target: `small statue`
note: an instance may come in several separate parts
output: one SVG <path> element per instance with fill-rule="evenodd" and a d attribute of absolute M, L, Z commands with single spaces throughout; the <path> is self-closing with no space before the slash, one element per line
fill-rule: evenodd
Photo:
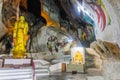
<path fill-rule="evenodd" d="M 83 56 L 81 52 L 79 51 L 78 50 L 75 54 L 73 61 L 74 65 L 75 64 L 83 63 Z"/>
<path fill-rule="evenodd" d="M 26 48 L 26 44 L 28 37 L 28 24 L 25 20 L 24 16 L 20 16 L 20 17 L 19 21 L 16 21 L 15 24 L 13 34 L 13 38 L 14 46 L 12 51 L 13 53 L 13 58 L 24 58 L 27 54 L 26 55 L 26 50 L 25 46 Z"/>

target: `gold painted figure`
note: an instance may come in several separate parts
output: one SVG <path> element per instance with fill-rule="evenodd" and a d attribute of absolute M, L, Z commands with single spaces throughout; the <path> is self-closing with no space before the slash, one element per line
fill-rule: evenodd
<path fill-rule="evenodd" d="M 13 55 L 13 58 L 24 58 L 27 54 L 26 55 L 26 50 L 25 46 L 26 48 L 26 44 L 28 37 L 28 24 L 25 20 L 24 16 L 20 16 L 20 17 L 19 21 L 16 21 L 15 24 L 13 34 L 13 38 L 14 46 L 12 51 Z"/>
<path fill-rule="evenodd" d="M 83 56 L 81 52 L 79 51 L 78 50 L 75 54 L 75 56 L 73 62 L 75 64 L 83 63 Z"/>

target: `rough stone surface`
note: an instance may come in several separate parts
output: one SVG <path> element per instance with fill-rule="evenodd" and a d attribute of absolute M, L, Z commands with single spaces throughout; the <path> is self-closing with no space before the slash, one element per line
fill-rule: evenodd
<path fill-rule="evenodd" d="M 103 32 L 96 32 L 95 34 L 97 39 L 106 40 L 104 41 L 116 42 L 120 47 L 120 39 L 119 34 L 120 36 L 120 30 L 119 32 L 120 28 L 120 22 L 119 24 L 120 15 L 120 4 L 119 6 L 120 2 L 119 0 L 102 0 L 104 3 L 107 9 L 111 19 L 111 22 L 109 26 L 108 24 Z M 98 27 L 97 30 L 98 31 L 99 31 Z"/>
<path fill-rule="evenodd" d="M 7 29 L 6 28 L 2 22 L 2 14 L 0 14 L 0 34 L 0 38 L 5 34 Z M 0 13 L 1 13 L 3 3 L 2 0 L 0 0 Z"/>
<path fill-rule="evenodd" d="M 87 77 L 87 80 L 104 80 L 104 77 L 102 76 L 91 76 Z"/>
<path fill-rule="evenodd" d="M 120 68 L 119 70 L 120 66 L 120 61 L 117 60 L 117 61 L 113 59 L 106 59 L 108 60 L 104 60 L 103 63 L 103 68 L 102 69 L 105 80 L 120 80 Z"/>
<path fill-rule="evenodd" d="M 7 30 L 3 23 L 0 21 L 0 38 L 5 34 Z"/>

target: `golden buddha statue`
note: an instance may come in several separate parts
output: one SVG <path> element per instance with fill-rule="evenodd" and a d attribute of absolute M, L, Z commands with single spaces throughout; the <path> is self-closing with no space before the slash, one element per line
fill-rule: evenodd
<path fill-rule="evenodd" d="M 75 64 L 83 63 L 83 56 L 81 52 L 79 51 L 78 50 L 75 54 L 73 61 L 74 65 Z"/>
<path fill-rule="evenodd" d="M 25 20 L 24 16 L 20 16 L 20 17 L 19 21 L 16 21 L 15 24 L 13 32 L 13 38 L 14 46 L 12 51 L 13 53 L 13 58 L 24 58 L 27 54 L 26 55 L 26 50 L 25 46 L 26 48 L 26 44 L 28 37 L 28 24 Z"/>

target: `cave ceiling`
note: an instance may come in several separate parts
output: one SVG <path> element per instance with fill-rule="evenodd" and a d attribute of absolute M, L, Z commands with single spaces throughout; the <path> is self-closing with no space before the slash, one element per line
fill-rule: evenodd
<path fill-rule="evenodd" d="M 71 35 L 73 38 L 75 40 L 82 43 L 82 45 L 87 46 L 89 46 L 91 42 L 95 40 L 95 38 L 94 27 L 95 27 L 97 23 L 101 21 L 100 26 L 102 31 L 103 29 L 104 31 L 105 26 L 107 23 L 105 20 L 105 15 L 103 12 L 99 3 L 100 3 L 99 0 L 3 0 L 2 15 L 2 21 L 8 30 L 6 34 L 10 36 L 11 36 L 12 30 L 14 26 L 15 21 L 19 19 L 19 15 L 23 15 L 28 23 L 29 25 L 29 35 L 34 36 L 34 37 L 40 35 L 39 36 L 41 35 L 41 31 L 40 31 L 43 26 L 46 26 L 47 28 L 51 27 L 56 28 L 58 32 L 62 32 L 62 35 L 65 31 L 65 33 Z M 99 11 L 102 11 L 100 14 L 102 14 L 102 19 L 99 15 L 97 9 L 96 11 L 96 7 Z M 97 16 L 98 18 L 95 17 Z M 2 41 L 2 38 L 1 39 Z"/>
<path fill-rule="evenodd" d="M 85 21 L 82 17 L 84 12 L 81 10 L 79 10 L 78 5 L 82 6 L 83 5 L 87 3 L 85 3 L 86 1 L 84 0 L 76 0 L 78 1 L 72 0 L 56 0 L 58 1 L 54 0 L 34 0 L 36 1 L 32 0 L 4 0 L 4 8 L 8 8 L 7 9 L 3 9 L 3 13 L 2 15 L 6 17 L 7 21 L 3 19 L 4 23 L 7 24 L 5 25 L 10 25 L 10 23 L 13 24 L 14 23 L 14 19 L 12 17 L 12 22 L 8 21 L 9 23 L 6 23 L 5 22 L 7 22 L 8 19 L 7 18 L 7 17 L 12 16 L 17 14 L 17 8 L 19 8 L 19 14 L 22 15 L 25 13 L 29 13 L 35 17 L 36 18 L 42 19 L 41 20 L 42 22 L 46 24 L 47 23 L 45 22 L 50 20 L 46 20 L 49 18 L 45 18 L 44 15 L 48 14 L 47 15 L 54 21 L 55 21 L 61 25 L 66 23 L 64 22 L 67 22 L 71 24 L 72 27 L 76 22 L 77 25 L 77 23 L 83 27 L 85 27 L 86 24 L 89 24 L 93 26 L 94 24 L 95 23 L 91 20 L 92 21 Z M 11 12 L 8 16 L 8 13 L 7 12 Z M 54 18 L 58 18 L 59 19 L 54 19 Z M 90 7 L 88 6 L 87 6 L 88 8 Z M 86 4 L 85 6 L 86 9 Z M 58 24 L 57 26 L 59 26 Z M 45 14 L 44 13 L 45 11 Z"/>

